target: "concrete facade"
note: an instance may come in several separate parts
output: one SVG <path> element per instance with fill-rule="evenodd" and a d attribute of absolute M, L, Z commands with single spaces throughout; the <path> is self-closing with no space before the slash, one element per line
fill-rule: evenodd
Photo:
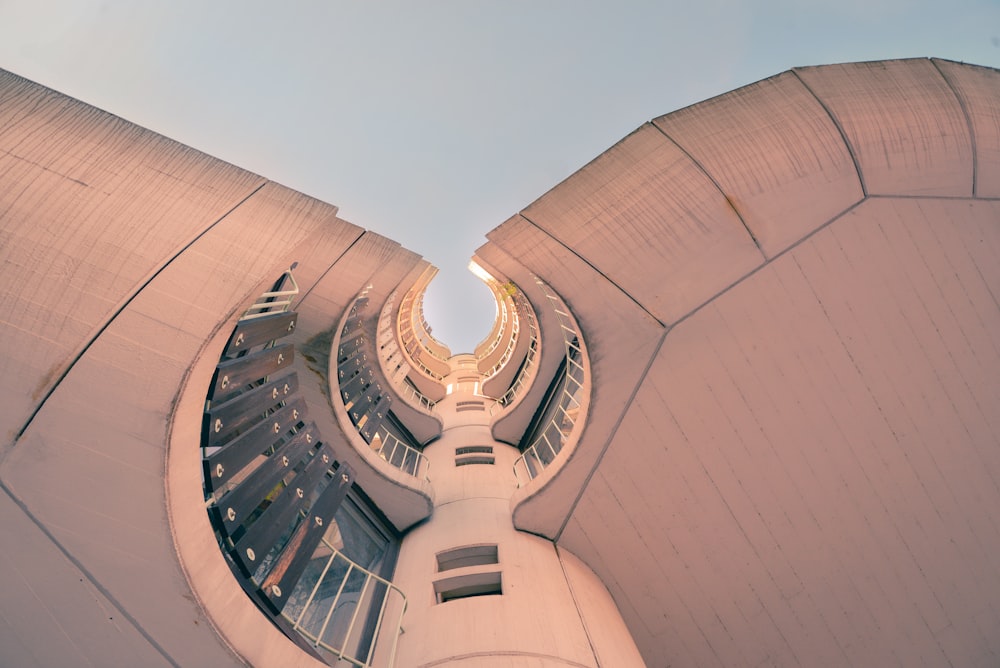
<path fill-rule="evenodd" d="M 373 456 L 342 420 L 324 358 L 352 301 L 366 286 L 374 308 L 426 286 L 428 263 L 391 241 L 340 219 L 332 207 L 17 77 L 0 71 L 0 323 L 4 336 L 0 371 L 0 511 L 4 530 L 0 566 L 9 577 L 0 620 L 0 660 L 8 665 L 320 665 L 273 628 L 236 583 L 218 548 L 205 510 L 197 436 L 211 371 L 239 314 L 293 262 L 301 290 L 293 344 L 309 412 L 363 488 L 403 536 L 396 579 L 410 600 L 397 665 L 516 665 L 656 666 L 995 665 L 1000 661 L 1000 448 L 1000 71 L 946 61 L 921 59 L 795 69 L 649 122 L 490 233 L 476 260 L 502 283 L 515 285 L 532 306 L 540 330 L 531 386 L 491 423 L 462 412 L 472 439 L 496 447 L 494 467 L 454 466 L 450 431 L 425 443 L 430 480 L 405 475 Z M 530 482 L 504 477 L 564 352 L 558 322 L 537 277 L 566 303 L 586 347 L 587 381 L 582 416 L 555 461 Z M 443 603 L 433 600 L 429 559 L 449 542 L 475 544 L 497 542 L 506 583 L 539 590 L 538 619 L 503 617 L 511 593 Z M 439 396 L 439 415 L 465 396 L 463 390 Z M 512 363 L 528 353 L 522 338 Z"/>

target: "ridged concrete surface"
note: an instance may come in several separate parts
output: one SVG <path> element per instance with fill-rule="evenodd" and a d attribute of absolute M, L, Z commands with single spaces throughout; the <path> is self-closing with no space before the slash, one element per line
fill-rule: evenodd
<path fill-rule="evenodd" d="M 698 262 L 675 258 L 689 245 L 649 252 L 647 219 L 672 240 L 687 239 L 691 229 L 690 181 L 657 178 L 678 168 L 649 169 L 649 154 L 632 151 L 642 128 L 524 210 L 537 228 L 516 217 L 488 235 L 501 271 L 533 271 L 551 283 L 576 313 L 591 355 L 593 400 L 585 433 L 559 474 L 525 490 L 514 517 L 519 527 L 553 537 L 589 564 L 608 585 L 650 666 L 995 665 L 1000 661 L 1000 567 L 994 556 L 1000 548 L 1000 301 L 1000 204 L 995 197 L 1000 131 L 1000 72 L 943 61 L 913 60 L 797 69 L 652 121 L 732 206 L 716 208 L 699 230 L 727 229 L 735 211 L 765 253 L 756 265 L 721 236 L 690 247 Z M 719 276 L 718 292 L 703 297 L 690 290 L 685 276 Z"/>

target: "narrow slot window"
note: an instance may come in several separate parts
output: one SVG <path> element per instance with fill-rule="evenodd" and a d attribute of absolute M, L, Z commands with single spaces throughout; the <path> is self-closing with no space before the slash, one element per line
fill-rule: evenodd
<path fill-rule="evenodd" d="M 498 547 L 494 544 L 479 545 L 466 546 L 445 551 L 438 554 L 436 558 L 439 572 L 472 566 L 498 564 Z"/>
<path fill-rule="evenodd" d="M 502 585 L 501 572 L 497 572 L 477 573 L 443 579 L 434 583 L 435 592 L 438 603 L 445 603 L 449 601 L 480 596 L 502 595 Z"/>
<path fill-rule="evenodd" d="M 491 456 L 474 455 L 455 459 L 455 466 L 478 465 L 495 465 L 495 458 Z"/>
<path fill-rule="evenodd" d="M 493 453 L 493 446 L 465 446 L 456 448 L 456 456 L 478 453 L 491 454 Z"/>

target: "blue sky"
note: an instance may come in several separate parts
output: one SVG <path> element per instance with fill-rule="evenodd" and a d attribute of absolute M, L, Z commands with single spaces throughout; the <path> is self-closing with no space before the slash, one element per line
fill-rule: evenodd
<path fill-rule="evenodd" d="M 796 66 L 901 57 L 934 56 L 1000 67 L 1000 0 L 881 0 L 832 3 L 786 0 L 746 3 L 705 0 L 701 2 L 479 1 L 340 2 L 333 0 L 277 2 L 107 0 L 0 0 L 0 66 L 339 207 L 343 218 L 394 239 L 424 256 L 442 270 L 429 291 L 424 308 L 436 335 L 456 351 L 470 350 L 488 331 L 494 309 L 487 291 L 465 268 L 471 253 L 485 241 L 485 234 L 647 120 Z"/>

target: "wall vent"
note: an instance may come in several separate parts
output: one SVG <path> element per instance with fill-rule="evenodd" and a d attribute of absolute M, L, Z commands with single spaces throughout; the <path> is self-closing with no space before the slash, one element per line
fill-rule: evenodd
<path fill-rule="evenodd" d="M 456 456 L 457 456 L 475 453 L 480 453 L 493 454 L 493 446 L 465 446 L 456 448 Z"/>
<path fill-rule="evenodd" d="M 456 405 L 456 411 L 460 412 L 463 411 L 468 411 L 472 410 L 481 411 L 485 410 L 485 406 L 484 402 L 478 401 L 459 401 Z"/>

